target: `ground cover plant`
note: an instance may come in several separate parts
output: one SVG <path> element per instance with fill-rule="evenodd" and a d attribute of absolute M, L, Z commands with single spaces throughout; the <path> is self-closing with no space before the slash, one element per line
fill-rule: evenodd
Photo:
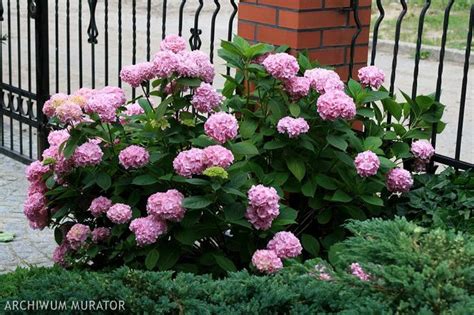
<path fill-rule="evenodd" d="M 221 93 L 210 85 L 216 75 L 207 55 L 199 51 L 188 51 L 184 39 L 171 35 L 164 40 L 153 61 L 125 67 L 121 72 L 122 81 L 142 89 L 144 94 L 128 102 L 122 89 L 113 86 L 95 90 L 84 88 L 70 95 L 56 94 L 43 107 L 55 130 L 48 137 L 50 147 L 43 152 L 43 160 L 32 163 L 26 171 L 30 186 L 24 210 L 32 228 L 54 227 L 58 247 L 52 256 L 57 264 L 72 268 L 111 269 L 125 265 L 136 269 L 163 270 L 170 269 L 219 275 L 249 267 L 265 273 L 273 273 L 281 269 L 286 260 L 300 256 L 315 257 L 346 236 L 342 223 L 351 218 L 358 219 L 386 215 L 382 196 L 389 195 L 394 198 L 409 191 L 413 183 L 410 169 L 403 169 L 403 163 L 420 172 L 429 162 L 435 152 L 428 141 L 433 123 L 437 123 L 439 133 L 445 125 L 440 121 L 444 106 L 429 96 L 407 97 L 401 104 L 394 101 L 383 87 L 384 73 L 374 67 L 361 68 L 357 79 L 344 84 L 334 71 L 315 67 L 303 53 L 295 57 L 278 48 L 263 44 L 252 45 L 237 36 L 233 42 L 223 42 L 219 55 L 231 69 Z M 386 112 L 394 116 L 390 124 L 386 120 Z"/>
<path fill-rule="evenodd" d="M 287 268 L 275 274 L 263 276 L 252 275 L 247 270 L 229 274 L 224 279 L 213 279 L 210 275 L 200 276 L 184 273 L 140 271 L 122 267 L 111 272 L 67 271 L 60 268 L 46 268 L 20 269 L 13 273 L 0 276 L 0 308 L 12 307 L 11 301 L 17 300 L 64 301 L 68 303 L 85 300 L 99 301 L 103 300 L 124 301 L 124 313 L 189 314 L 282 314 L 326 314 L 330 313 L 357 314 L 471 314 L 474 310 L 473 288 L 474 272 L 472 263 L 474 252 L 473 236 L 440 229 L 429 230 L 398 218 L 390 221 L 372 220 L 364 222 L 353 221 L 346 226 L 356 235 L 338 245 L 338 255 L 330 263 L 319 259 L 309 260 L 302 264 L 295 261 L 286 261 Z"/>

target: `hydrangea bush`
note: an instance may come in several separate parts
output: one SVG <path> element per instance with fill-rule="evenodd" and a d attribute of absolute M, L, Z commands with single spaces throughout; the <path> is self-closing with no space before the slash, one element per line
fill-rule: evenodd
<path fill-rule="evenodd" d="M 413 182 L 410 171 L 403 169 L 403 162 L 416 159 L 418 167 L 428 164 L 434 152 L 427 141 L 417 140 L 410 149 L 410 141 L 430 138 L 432 123 L 439 122 L 444 107 L 429 96 L 421 96 L 398 104 L 381 85 L 385 75 L 373 66 L 359 71 L 359 81 L 349 80 L 347 87 L 334 71 L 315 67 L 303 53 L 296 57 L 286 53 L 286 47 L 275 48 L 264 44 L 251 45 L 237 36 L 233 42 L 223 42 L 219 54 L 236 73 L 228 76 L 221 93 L 211 85 L 216 74 L 208 56 L 199 51 L 187 51 L 184 39 L 170 35 L 161 44 L 161 49 L 152 61 L 124 67 L 121 79 L 133 87 L 141 87 L 144 94 L 128 102 L 122 88 L 110 87 L 94 90 L 84 88 L 71 95 L 55 94 L 43 107 L 54 129 L 48 137 L 50 147 L 44 151 L 42 160 L 32 163 L 26 171 L 30 186 L 24 211 L 33 229 L 54 228 L 58 246 L 52 258 L 61 266 L 99 269 L 127 265 L 131 267 L 163 270 L 170 269 L 218 274 L 251 266 L 261 272 L 272 273 L 282 268 L 285 260 L 302 255 L 317 256 L 321 244 L 326 248 L 344 236 L 341 224 L 348 218 L 364 218 L 383 214 L 383 196 L 394 197 L 409 190 Z M 357 122 L 363 125 L 360 132 L 352 127 Z M 392 115 L 391 123 L 385 118 L 387 112 Z"/>

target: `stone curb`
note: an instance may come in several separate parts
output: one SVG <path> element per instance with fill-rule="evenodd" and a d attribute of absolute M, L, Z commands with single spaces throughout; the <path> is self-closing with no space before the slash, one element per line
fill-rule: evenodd
<path fill-rule="evenodd" d="M 465 51 L 457 49 L 446 48 L 445 52 L 445 56 L 444 60 L 448 62 L 452 62 L 460 64 L 464 64 L 465 60 Z M 399 54 L 414 56 L 416 51 L 416 44 L 404 42 L 399 42 Z M 424 59 L 439 61 L 440 48 L 435 46 L 423 45 L 421 51 L 429 53 L 429 57 Z M 377 50 L 389 53 L 393 53 L 394 42 L 389 40 L 383 40 L 379 39 L 377 42 Z M 470 64 L 474 64 L 474 60 L 471 53 Z M 372 38 L 369 44 L 372 48 Z"/>

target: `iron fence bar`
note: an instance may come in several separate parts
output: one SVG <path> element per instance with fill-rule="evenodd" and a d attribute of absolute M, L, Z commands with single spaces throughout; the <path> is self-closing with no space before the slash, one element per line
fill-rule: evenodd
<path fill-rule="evenodd" d="M 419 64 L 421 59 L 421 52 L 423 32 L 426 13 L 429 8 L 431 4 L 431 0 L 426 0 L 425 4 L 422 9 L 420 13 L 420 16 L 418 26 L 417 41 L 416 45 L 415 58 L 415 63 L 413 80 L 412 91 L 412 96 L 413 100 L 416 97 L 418 85 L 419 68 Z"/>
<path fill-rule="evenodd" d="M 9 59 L 8 57 L 9 65 L 8 63 L 9 75 L 9 85 L 13 85 L 12 76 L 12 51 L 11 46 L 12 48 L 11 40 L 12 36 L 11 35 L 11 5 L 10 0 L 8 0 L 7 4 L 8 16 L 8 21 L 7 25 L 8 31 L 8 39 L 7 37 L 8 45 L 8 53 Z M 14 133 L 13 132 L 13 119 L 11 115 L 10 117 L 10 149 L 13 150 L 13 143 L 14 145 L 13 137 Z M 13 114 L 13 103 L 14 97 L 11 91 L 10 92 L 8 96 L 8 108 L 11 114 L 12 112 Z"/>
<path fill-rule="evenodd" d="M 212 15 L 211 22 L 211 28 L 210 47 L 210 60 L 213 64 L 214 58 L 214 52 L 215 40 L 216 22 L 217 16 L 221 8 L 221 6 L 219 2 L 219 0 L 214 0 L 215 6 L 216 4 L 216 8 L 214 11 Z"/>
<path fill-rule="evenodd" d="M 136 0 L 133 0 L 132 3 L 132 65 L 136 64 L 136 49 L 137 45 L 136 34 L 137 27 L 136 29 Z M 132 90 L 132 98 L 134 99 L 136 95 L 136 90 L 134 87 Z"/>
<path fill-rule="evenodd" d="M 474 5 L 472 5 L 470 10 L 469 31 L 468 31 L 466 47 L 464 68 L 463 72 L 463 76 L 461 94 L 460 110 L 459 113 L 457 135 L 456 142 L 455 159 L 458 160 L 460 159 L 462 140 L 463 127 L 466 101 L 467 91 L 468 78 L 470 55 L 471 51 L 472 39 L 474 24 Z"/>
<path fill-rule="evenodd" d="M 122 66 L 122 0 L 119 0 L 118 3 L 118 76 L 118 86 L 122 88 L 122 82 L 120 77 L 120 73 Z"/>
<path fill-rule="evenodd" d="M 24 164 L 27 164 L 31 163 L 34 159 L 28 157 L 23 155 L 19 155 L 18 152 L 9 149 L 3 146 L 0 146 L 0 154 L 4 155 L 8 157 L 18 161 Z"/>
<path fill-rule="evenodd" d="M 463 161 L 446 156 L 445 155 L 435 154 L 432 161 L 436 162 L 453 167 L 457 169 L 464 169 L 462 170 L 474 169 L 474 164 L 464 161 Z"/>
<path fill-rule="evenodd" d="M 4 105 L 4 93 L 5 95 L 3 88 L 3 49 L 0 49 L 0 141 L 2 148 L 5 144 L 4 133 L 4 124 L 3 111 L 5 106 Z M 4 9 L 3 4 L 3 0 L 0 0 L 0 35 L 3 36 Z"/>
<path fill-rule="evenodd" d="M 79 87 L 82 88 L 83 86 L 83 66 L 82 45 L 82 0 L 79 0 L 78 15 L 78 34 L 79 58 Z"/>
<path fill-rule="evenodd" d="M 181 36 L 182 36 L 183 24 L 183 20 L 184 8 L 187 0 L 182 0 L 179 9 L 179 16 L 178 31 L 178 35 Z"/>
<path fill-rule="evenodd" d="M 32 69 L 31 62 L 31 19 L 28 13 L 27 22 L 27 47 L 28 53 L 27 51 L 28 67 L 28 91 L 32 91 L 32 80 L 31 67 Z M 32 126 L 33 125 L 29 124 L 28 130 L 29 148 L 28 146 L 29 151 L 28 155 L 29 159 L 33 159 L 33 137 Z M 27 98 L 27 114 L 29 119 L 33 121 L 33 100 L 30 94 Z"/>
<path fill-rule="evenodd" d="M 369 64 L 373 65 L 375 64 L 378 36 L 380 24 L 381 24 L 385 16 L 385 11 L 382 4 L 381 0 L 377 0 L 376 4 L 379 12 L 379 16 L 374 24 L 373 38 L 372 42 L 371 63 Z"/>
<path fill-rule="evenodd" d="M 203 30 L 199 29 L 199 17 L 202 9 L 204 5 L 203 0 L 199 0 L 199 5 L 195 13 L 194 24 L 193 28 L 191 28 L 190 33 L 191 31 L 191 36 L 189 40 L 189 42 L 191 50 L 199 50 L 202 44 L 202 42 L 200 38 L 201 33 L 202 35 L 202 31 Z"/>
<path fill-rule="evenodd" d="M 59 41 L 59 1 L 55 0 L 55 89 L 56 93 L 59 93 Z"/>
<path fill-rule="evenodd" d="M 356 25 L 356 31 L 353 36 L 351 40 L 350 53 L 349 70 L 348 79 L 347 81 L 352 78 L 352 74 L 355 60 L 354 61 L 355 55 L 355 48 L 356 42 L 362 30 L 361 23 L 359 16 L 359 0 L 351 0 L 351 6 L 353 13 L 354 20 Z"/>
<path fill-rule="evenodd" d="M 42 151 L 47 147 L 47 119 L 42 111 L 44 103 L 48 100 L 50 92 L 49 69 L 49 39 L 48 16 L 48 0 L 36 0 L 35 29 L 36 61 L 36 69 L 37 109 L 38 131 L 38 156 L 40 156 Z"/>
<path fill-rule="evenodd" d="M 164 0 L 163 2 L 163 6 L 162 11 L 163 9 L 162 16 L 162 38 L 163 40 L 166 36 L 166 30 L 167 12 L 167 0 Z M 150 0 L 149 1 L 150 3 Z"/>
<path fill-rule="evenodd" d="M 90 19 L 89 26 L 87 31 L 88 35 L 89 36 L 88 41 L 91 45 L 91 87 L 95 89 L 95 46 L 98 42 L 97 39 L 98 35 L 98 31 L 95 18 L 95 14 L 96 10 L 97 0 L 88 0 L 90 15 Z"/>
<path fill-rule="evenodd" d="M 21 89 L 22 83 L 22 75 L 21 77 L 22 70 L 21 45 L 21 41 L 20 10 L 20 2 L 21 1 L 17 0 L 17 7 L 16 5 L 17 12 L 17 49 L 18 63 L 17 61 L 18 69 L 18 88 Z M 23 128 L 22 121 L 20 120 L 18 121 L 19 131 L 19 151 L 23 156 Z M 21 95 L 17 95 L 17 107 L 16 111 L 17 111 L 21 118 L 23 114 L 23 99 Z"/>
<path fill-rule="evenodd" d="M 67 0 L 66 3 L 66 53 L 67 59 L 66 57 L 67 67 L 67 93 L 71 95 L 71 45 L 70 40 L 71 42 L 70 33 L 70 0 Z"/>
<path fill-rule="evenodd" d="M 108 25 L 108 13 L 109 9 L 108 4 L 108 0 L 104 0 L 104 45 L 105 43 L 104 52 L 105 59 L 104 62 L 104 68 L 105 74 L 104 83 L 106 87 L 108 85 L 109 77 L 109 70 L 108 72 L 109 66 L 108 60 L 109 58 L 109 54 Z"/>
<path fill-rule="evenodd" d="M 232 41 L 233 30 L 233 26 L 234 20 L 236 16 L 238 11 L 238 7 L 234 0 L 230 0 L 230 2 L 233 8 L 233 12 L 232 12 L 229 20 L 228 29 L 228 34 L 227 39 L 228 41 Z M 230 75 L 230 67 L 227 67 L 226 70 L 226 74 L 229 75 Z"/>

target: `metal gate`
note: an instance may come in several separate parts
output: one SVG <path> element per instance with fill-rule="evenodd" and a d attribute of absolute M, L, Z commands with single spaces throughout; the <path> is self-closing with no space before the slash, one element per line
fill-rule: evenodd
<path fill-rule="evenodd" d="M 109 85 L 122 86 L 119 76 L 120 70 L 123 66 L 150 59 L 159 48 L 160 39 L 168 33 L 176 33 L 188 39 L 192 50 L 200 49 L 207 52 L 213 60 L 219 44 L 216 39 L 230 39 L 235 32 L 238 7 L 236 0 L 193 1 L 143 0 L 49 0 L 2 0 L 0 4 L 0 32 L 4 43 L 0 50 L 0 153 L 25 163 L 38 158 L 46 143 L 46 120 L 41 109 L 50 94 L 60 92 L 69 93 L 84 86 L 91 88 Z M 131 95 L 135 97 L 135 90 L 123 86 Z"/>

